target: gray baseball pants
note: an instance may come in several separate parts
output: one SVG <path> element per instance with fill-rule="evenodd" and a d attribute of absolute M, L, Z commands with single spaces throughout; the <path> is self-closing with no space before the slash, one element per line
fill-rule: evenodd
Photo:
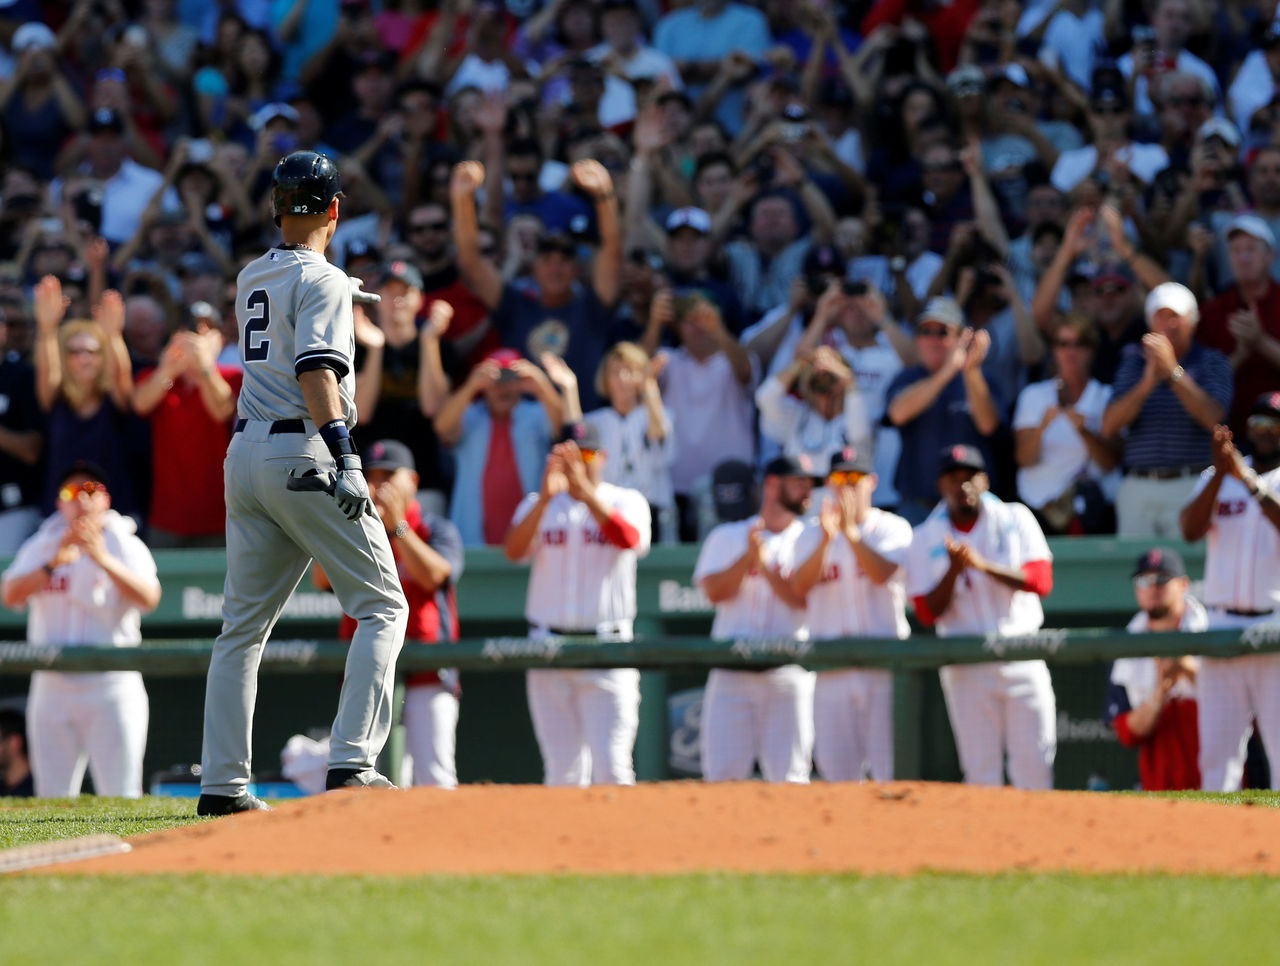
<path fill-rule="evenodd" d="M 207 679 L 204 722 L 202 792 L 234 796 L 244 791 L 250 777 L 252 721 L 257 691 L 257 673 L 265 644 L 287 601 L 314 558 L 322 565 L 346 614 L 357 620 L 330 740 L 329 768 L 372 768 L 391 728 L 395 662 L 404 640 L 408 610 L 385 529 L 375 515 L 348 522 L 327 493 L 288 491 L 286 483 L 290 471 L 332 473 L 334 462 L 311 421 L 306 420 L 306 433 L 270 433 L 271 422 L 251 421 L 233 436 L 224 465 L 227 516 L 227 564 L 221 632 L 215 643 Z"/>

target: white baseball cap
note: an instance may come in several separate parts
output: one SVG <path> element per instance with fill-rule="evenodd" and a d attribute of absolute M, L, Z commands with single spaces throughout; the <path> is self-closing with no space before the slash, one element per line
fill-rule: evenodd
<path fill-rule="evenodd" d="M 956 299 L 944 296 L 935 296 L 929 300 L 925 307 L 916 318 L 917 325 L 926 321 L 934 321 L 939 322 L 951 328 L 963 328 L 965 324 L 963 312 Z"/>
<path fill-rule="evenodd" d="M 682 227 L 687 227 L 704 235 L 710 234 L 712 225 L 710 215 L 701 208 L 689 206 L 679 208 L 671 212 L 665 223 L 665 231 L 670 234 Z"/>
<path fill-rule="evenodd" d="M 1224 232 L 1224 238 L 1229 239 L 1237 233 L 1243 233 L 1265 243 L 1272 251 L 1276 250 L 1277 244 L 1273 231 L 1264 219 L 1257 215 L 1247 213 L 1236 216 L 1227 226 Z"/>
<path fill-rule="evenodd" d="M 1216 116 L 1208 119 L 1200 127 L 1197 132 L 1198 140 L 1204 141 L 1212 137 L 1218 137 L 1231 147 L 1238 148 L 1241 142 L 1240 132 L 1235 124 L 1225 118 Z"/>
<path fill-rule="evenodd" d="M 1145 315 L 1148 325 L 1160 310 L 1169 309 L 1179 316 L 1188 318 L 1194 323 L 1198 323 L 1199 319 L 1198 303 L 1193 293 L 1185 286 L 1176 282 L 1165 282 L 1155 287 L 1148 295 L 1145 302 Z"/>
<path fill-rule="evenodd" d="M 11 49 L 15 52 L 31 49 L 54 50 L 57 45 L 56 37 L 53 31 L 42 22 L 32 21 L 23 24 L 14 32 L 11 42 Z"/>
<path fill-rule="evenodd" d="M 298 124 L 299 116 L 297 110 L 287 103 L 279 102 L 273 102 L 265 105 L 249 118 L 248 123 L 252 130 L 258 131 L 277 118 L 284 118 L 294 124 Z"/>

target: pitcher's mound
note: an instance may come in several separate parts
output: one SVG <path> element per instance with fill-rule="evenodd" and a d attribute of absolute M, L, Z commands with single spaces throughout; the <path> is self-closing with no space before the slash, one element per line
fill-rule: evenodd
<path fill-rule="evenodd" d="M 1011 870 L 1105 872 L 1156 871 L 1280 875 L 1280 809 L 1074 792 L 1027 792 L 927 783 L 778 785 L 671 782 L 627 788 L 549 789 L 536 786 L 478 785 L 455 790 L 340 791 L 284 804 L 273 812 L 247 813 L 133 839 L 131 853 L 52 867 L 55 873 L 421 874 L 562 873 L 656 874 L 712 871 L 906 873 L 929 870 L 988 873 Z"/>

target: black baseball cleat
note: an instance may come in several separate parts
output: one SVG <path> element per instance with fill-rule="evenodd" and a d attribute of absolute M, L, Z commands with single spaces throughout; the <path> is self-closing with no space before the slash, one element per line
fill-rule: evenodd
<path fill-rule="evenodd" d="M 326 777 L 326 790 L 332 790 L 344 788 L 361 788 L 394 789 L 398 788 L 391 781 L 372 768 L 364 769 L 339 768 L 328 770 Z"/>
<path fill-rule="evenodd" d="M 197 816 L 222 816 L 244 812 L 259 810 L 273 810 L 270 805 L 253 795 L 246 792 L 236 796 L 230 796 L 211 794 L 200 794 L 197 806 Z"/>

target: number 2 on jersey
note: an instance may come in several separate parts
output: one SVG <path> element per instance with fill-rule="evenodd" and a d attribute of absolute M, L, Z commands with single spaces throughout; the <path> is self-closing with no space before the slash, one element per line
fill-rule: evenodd
<path fill-rule="evenodd" d="M 262 335 L 268 328 L 269 300 L 265 290 L 259 289 L 250 293 L 246 300 L 247 317 L 244 336 L 244 358 L 246 362 L 262 361 L 267 360 L 271 341 Z"/>

